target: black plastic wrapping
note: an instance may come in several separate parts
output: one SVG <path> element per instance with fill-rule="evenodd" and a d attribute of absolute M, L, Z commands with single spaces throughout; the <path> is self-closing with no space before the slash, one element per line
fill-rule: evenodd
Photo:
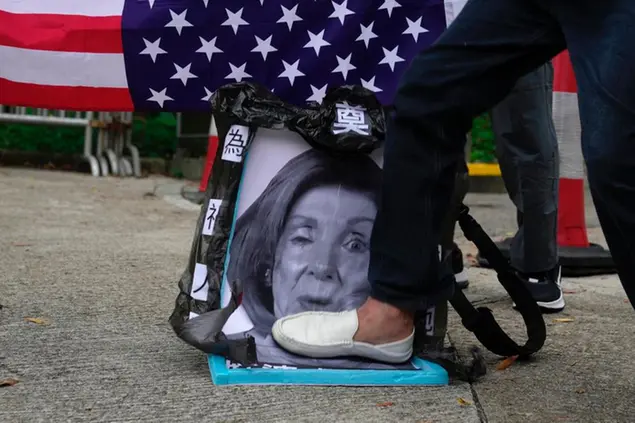
<path fill-rule="evenodd" d="M 368 154 L 382 145 L 385 132 L 385 122 L 384 109 L 371 91 L 359 86 L 344 86 L 329 90 L 321 105 L 315 103 L 302 108 L 285 103 L 264 87 L 249 81 L 222 86 L 212 97 L 213 114 L 218 131 L 219 146 L 207 186 L 204 202 L 197 224 L 188 264 L 179 281 L 179 292 L 170 322 L 177 336 L 187 343 L 207 353 L 218 354 L 245 366 L 253 364 L 257 361 L 254 339 L 248 336 L 242 339 L 228 339 L 221 331 L 229 316 L 236 308 L 242 292 L 241 281 L 228 281 L 232 287 L 232 300 L 227 307 L 221 308 L 221 285 L 227 252 L 244 164 L 221 160 L 225 138 L 233 125 L 244 125 L 250 130 L 244 145 L 248 148 L 259 128 L 288 129 L 299 134 L 315 149 L 325 149 L 337 154 Z M 193 274 L 197 263 L 206 265 L 208 292 L 206 301 L 197 300 L 192 297 Z M 365 125 L 355 128 L 338 127 L 337 115 L 343 106 L 357 108 Z M 435 327 L 434 342 L 437 350 L 442 347 L 446 329 L 447 313 L 447 303 L 439 309 Z M 218 209 L 212 235 L 203 235 L 202 231 L 210 199 L 222 199 L 222 203 Z M 189 318 L 193 312 L 199 317 Z"/>

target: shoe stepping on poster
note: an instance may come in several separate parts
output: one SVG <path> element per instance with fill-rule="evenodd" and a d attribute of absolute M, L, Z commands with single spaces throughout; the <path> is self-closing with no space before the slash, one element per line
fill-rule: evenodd
<path fill-rule="evenodd" d="M 354 87 L 332 92 L 319 107 L 300 109 L 283 103 L 263 88 L 247 84 L 233 84 L 219 90 L 214 97 L 214 114 L 219 130 L 220 144 L 210 177 L 188 268 L 180 280 L 181 293 L 170 321 L 181 338 L 207 352 L 219 351 L 209 355 L 209 366 L 214 384 L 418 385 L 442 385 L 448 383 L 448 374 L 440 365 L 417 358 L 402 364 L 387 364 L 354 357 L 315 359 L 289 353 L 276 344 L 271 334 L 273 323 L 281 317 L 305 311 L 341 311 L 355 309 L 365 302 L 371 292 L 368 277 L 370 237 L 377 210 L 382 170 L 381 135 L 383 131 L 383 112 L 370 92 Z M 250 339 L 255 350 L 255 360 L 245 364 L 238 350 L 247 348 L 245 339 Z M 239 107 L 246 96 L 255 112 Z M 267 108 L 254 106 L 258 101 L 267 102 Z"/>

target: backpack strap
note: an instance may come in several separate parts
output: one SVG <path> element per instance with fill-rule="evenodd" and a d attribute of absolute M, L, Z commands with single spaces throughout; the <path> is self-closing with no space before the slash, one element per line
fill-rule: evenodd
<path fill-rule="evenodd" d="M 460 289 L 456 289 L 453 297 L 450 302 L 462 319 L 463 325 L 476 336 L 479 341 L 489 350 L 497 355 L 505 357 L 514 356 L 525 358 L 533 354 L 541 349 L 546 339 L 546 327 L 540 308 L 533 299 L 528 289 L 513 270 L 496 245 L 479 224 L 470 216 L 468 206 L 461 205 L 458 222 L 467 239 L 474 243 L 478 248 L 481 256 L 485 257 L 497 273 L 498 279 L 515 303 L 518 310 L 522 316 L 527 329 L 528 341 L 523 345 L 518 345 L 512 338 L 508 336 L 498 324 L 490 309 L 485 307 L 475 308 Z"/>

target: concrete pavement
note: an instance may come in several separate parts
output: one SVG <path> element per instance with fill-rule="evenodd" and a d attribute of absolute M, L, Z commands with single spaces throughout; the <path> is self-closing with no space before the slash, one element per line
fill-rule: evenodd
<path fill-rule="evenodd" d="M 89 177 L 81 174 L 1 168 L 0 177 L 0 305 L 0 380 L 18 379 L 17 385 L 0 388 L 0 422 L 121 422 L 228 421 L 473 422 L 631 422 L 635 361 L 634 315 L 615 276 L 566 281 L 568 307 L 563 316 L 573 321 L 558 324 L 548 317 L 550 339 L 541 354 L 531 363 L 516 363 L 504 371 L 496 371 L 497 358 L 487 354 L 491 373 L 474 386 L 461 383 L 442 388 L 215 387 L 210 380 L 204 355 L 176 339 L 167 323 L 177 291 L 176 281 L 184 269 L 198 213 L 196 207 L 178 200 L 181 183 L 158 176 L 140 180 Z M 518 318 L 489 270 L 471 268 L 469 296 L 476 301 L 489 303 L 506 329 L 518 331 Z M 476 218 L 494 235 L 504 235 L 514 229 L 514 213 L 505 195 L 473 195 L 468 198 Z M 476 343 L 453 315 L 450 336 L 457 347 L 463 351 Z M 464 239 L 458 238 L 465 253 L 474 253 Z"/>

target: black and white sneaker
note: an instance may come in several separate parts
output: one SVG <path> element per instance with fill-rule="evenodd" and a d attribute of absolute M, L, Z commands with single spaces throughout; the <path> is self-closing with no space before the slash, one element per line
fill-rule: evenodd
<path fill-rule="evenodd" d="M 536 274 L 527 274 L 520 272 L 516 272 L 529 290 L 542 311 L 546 313 L 556 313 L 562 311 L 565 307 L 565 303 L 561 285 L 561 266 L 557 265 L 553 270 Z"/>
<path fill-rule="evenodd" d="M 460 289 L 464 289 L 468 287 L 469 283 L 467 273 L 464 267 L 463 260 L 463 256 L 462 252 L 456 243 L 453 243 L 452 254 L 451 261 L 452 259 L 452 268 L 455 275 L 456 283 Z"/>

